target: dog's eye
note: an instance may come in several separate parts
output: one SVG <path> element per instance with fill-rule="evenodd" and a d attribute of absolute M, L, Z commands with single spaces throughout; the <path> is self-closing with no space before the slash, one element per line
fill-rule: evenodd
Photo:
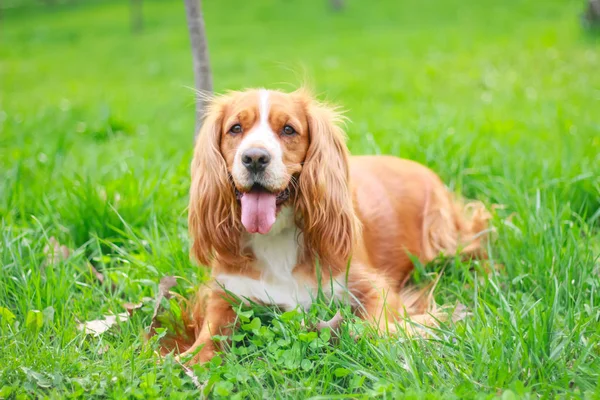
<path fill-rule="evenodd" d="M 235 124 L 230 128 L 229 132 L 234 135 L 241 133 L 242 133 L 242 128 L 240 124 Z"/>
<path fill-rule="evenodd" d="M 291 136 L 297 133 L 296 132 L 294 129 L 294 128 L 289 125 L 285 125 L 282 130 L 282 132 L 284 135 Z"/>

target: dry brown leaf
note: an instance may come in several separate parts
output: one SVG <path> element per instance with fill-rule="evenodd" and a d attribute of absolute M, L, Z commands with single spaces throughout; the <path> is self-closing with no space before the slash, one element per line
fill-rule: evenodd
<path fill-rule="evenodd" d="M 61 244 L 55 237 L 50 237 L 49 242 L 44 248 L 43 251 L 45 258 L 42 267 L 55 264 L 61 261 L 67 260 L 71 255 L 74 252 L 66 246 Z M 101 273 L 88 261 L 87 265 L 90 271 L 100 284 L 103 284 L 105 280 L 105 276 Z M 113 283 L 111 283 L 111 289 L 115 290 L 117 286 Z"/>
<path fill-rule="evenodd" d="M 452 322 L 456 323 L 457 322 L 461 321 L 472 315 L 468 310 L 466 306 L 461 303 L 457 303 L 457 304 L 454 309 L 451 318 Z"/>
<path fill-rule="evenodd" d="M 132 316 L 134 312 L 139 309 L 143 306 L 143 302 L 135 303 L 131 303 L 127 302 L 129 303 L 123 303 L 122 305 L 131 317 L 131 314 Z"/>
<path fill-rule="evenodd" d="M 158 328 L 166 328 L 165 335 L 160 338 L 160 354 L 165 355 L 174 351 L 177 354 L 186 351 L 195 341 L 198 326 L 202 323 L 204 308 L 204 291 L 200 291 L 193 300 L 188 299 L 175 292 L 170 292 L 171 288 L 177 285 L 176 277 L 169 276 L 162 279 L 159 285 L 158 294 L 155 300 L 155 305 L 151 324 L 148 330 L 146 337 L 148 339 L 154 336 Z M 172 310 L 166 310 L 163 306 L 164 304 L 163 299 L 170 299 L 178 305 L 181 314 L 176 316 Z"/>
<path fill-rule="evenodd" d="M 154 300 L 153 298 L 149 297 L 143 297 L 140 302 L 135 303 L 129 302 L 123 303 L 122 305 L 131 316 L 134 312 L 139 309 L 143 307 L 143 305 Z"/>
<path fill-rule="evenodd" d="M 161 295 L 166 298 L 169 299 L 171 296 L 169 292 L 170 289 L 177 285 L 177 282 L 176 277 L 172 276 L 167 276 L 162 278 L 159 284 L 159 296 L 162 296 Z"/>
<path fill-rule="evenodd" d="M 78 325 L 78 330 L 82 331 L 86 334 L 89 334 L 96 337 L 102 334 L 115 325 L 119 322 L 126 322 L 129 318 L 129 313 L 121 313 L 116 315 L 112 314 L 110 315 L 106 315 L 104 319 L 98 320 L 87 321 Z"/>
<path fill-rule="evenodd" d="M 90 270 L 92 273 L 100 283 L 101 284 L 103 284 L 105 279 L 104 275 L 97 270 L 92 264 L 88 262 L 88 266 Z"/>
<path fill-rule="evenodd" d="M 43 251 L 46 258 L 44 261 L 43 266 L 56 264 L 58 262 L 67 260 L 71 255 L 74 252 L 66 246 L 61 244 L 55 237 L 50 237 L 49 242 L 44 248 Z M 105 279 L 104 275 L 97 270 L 90 262 L 87 262 L 87 266 L 91 272 L 101 285 L 104 283 Z M 112 287 L 114 290 L 115 286 L 113 283 Z"/>
<path fill-rule="evenodd" d="M 103 284 L 106 279 L 106 277 L 94 267 L 94 265 L 89 262 L 87 264 L 90 271 L 101 285 Z M 117 286 L 115 283 L 111 281 L 110 285 L 110 289 L 114 292 L 117 288 Z"/>
<path fill-rule="evenodd" d="M 157 297 L 149 331 L 150 336 L 153 336 L 156 328 L 160 327 L 160 324 L 157 318 L 161 307 L 161 302 L 163 298 L 169 299 L 171 296 L 170 289 L 177 285 L 176 277 L 172 276 L 167 276 L 162 278 L 159 284 Z"/>
<path fill-rule="evenodd" d="M 61 245 L 59 241 L 54 237 L 50 237 L 49 242 L 44 248 L 43 251 L 45 258 L 44 265 L 53 265 L 61 261 L 68 259 L 72 251 L 65 245 Z"/>

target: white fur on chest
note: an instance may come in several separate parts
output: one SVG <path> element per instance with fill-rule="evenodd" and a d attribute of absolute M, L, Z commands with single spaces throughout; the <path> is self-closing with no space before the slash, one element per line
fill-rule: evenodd
<path fill-rule="evenodd" d="M 257 233 L 248 235 L 247 246 L 251 248 L 256 258 L 256 267 L 261 273 L 261 279 L 268 281 L 286 281 L 291 280 L 293 270 L 297 264 L 301 238 L 298 234 L 293 215 L 293 210 L 289 207 L 284 207 L 279 213 L 276 220 L 268 234 L 262 235 Z"/>
<path fill-rule="evenodd" d="M 317 288 L 310 285 L 304 285 L 296 280 L 268 282 L 263 280 L 254 279 L 239 275 L 220 274 L 216 277 L 216 281 L 226 289 L 243 299 L 248 299 L 265 304 L 270 304 L 279 306 L 286 310 L 295 309 L 298 305 L 307 310 L 317 296 Z"/>
<path fill-rule="evenodd" d="M 242 275 L 222 274 L 215 276 L 215 281 L 229 291 L 243 298 L 248 298 L 262 303 L 278 305 L 287 310 L 295 308 L 299 305 L 305 309 L 309 308 L 316 297 L 318 293 L 317 283 L 311 279 L 307 280 L 301 279 L 293 273 L 298 261 L 298 257 L 302 242 L 302 235 L 299 234 L 294 222 L 293 211 L 290 207 L 285 207 L 280 212 L 274 225 L 269 233 L 265 235 L 257 234 L 249 234 L 247 246 L 251 248 L 256 258 L 256 267 L 261 273 L 260 279 L 253 279 Z M 333 289 L 331 284 L 323 283 L 323 291 L 326 295 L 339 297 L 346 291 L 344 286 L 334 281 Z"/>

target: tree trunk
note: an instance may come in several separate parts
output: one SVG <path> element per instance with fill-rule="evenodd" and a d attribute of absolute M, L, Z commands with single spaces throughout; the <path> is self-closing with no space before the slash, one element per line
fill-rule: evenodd
<path fill-rule="evenodd" d="M 207 94 L 212 93 L 213 89 L 212 79 L 205 31 L 205 26 L 201 9 L 201 0 L 184 0 L 186 9 L 187 20 L 190 37 L 193 60 L 193 64 L 195 83 L 195 88 L 199 93 L 196 94 L 196 112 L 195 135 L 197 135 L 203 120 L 205 111 Z"/>
<path fill-rule="evenodd" d="M 130 14 L 131 26 L 132 32 L 141 32 L 143 28 L 143 0 L 130 0 Z"/>
<path fill-rule="evenodd" d="M 587 9 L 585 13 L 585 19 L 591 24 L 596 25 L 600 24 L 600 0 L 588 0 L 588 4 Z"/>
<path fill-rule="evenodd" d="M 342 10 L 344 7 L 344 0 L 330 0 L 330 4 L 333 9 L 333 10 L 338 11 Z"/>

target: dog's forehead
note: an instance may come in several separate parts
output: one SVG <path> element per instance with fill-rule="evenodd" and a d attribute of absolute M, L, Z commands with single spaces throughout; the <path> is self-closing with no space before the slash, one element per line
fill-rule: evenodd
<path fill-rule="evenodd" d="M 268 100 L 271 105 L 288 106 L 293 106 L 297 103 L 294 98 L 292 94 L 275 91 L 267 91 L 268 95 Z"/>
<path fill-rule="evenodd" d="M 302 111 L 302 103 L 292 94 L 269 90 L 250 90 L 237 93 L 230 98 L 226 105 L 227 112 L 230 116 L 243 114 L 255 116 L 259 116 L 267 110 L 271 114 L 274 112 L 283 112 L 298 113 Z"/>
<path fill-rule="evenodd" d="M 259 112 L 258 111 L 259 103 L 258 91 L 253 90 L 249 91 L 239 92 L 232 95 L 228 98 L 225 104 L 225 107 L 228 114 L 233 115 L 241 113 L 243 111 L 251 111 L 255 113 Z"/>
<path fill-rule="evenodd" d="M 282 112 L 300 114 L 303 110 L 303 105 L 299 98 L 292 93 L 292 94 L 275 91 L 269 91 L 268 98 L 269 108 L 270 112 Z"/>

